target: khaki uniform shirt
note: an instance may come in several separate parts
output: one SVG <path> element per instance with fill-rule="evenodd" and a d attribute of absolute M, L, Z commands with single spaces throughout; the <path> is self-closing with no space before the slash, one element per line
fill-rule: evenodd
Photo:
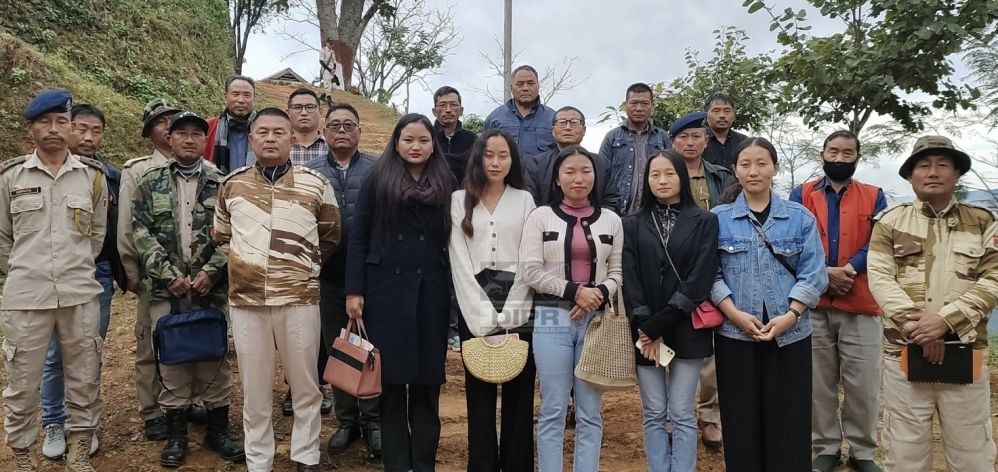
<path fill-rule="evenodd" d="M 177 182 L 180 224 L 180 239 L 181 251 L 185 262 L 190 263 L 191 259 L 192 227 L 194 206 L 197 201 L 197 196 L 200 170 L 189 177 L 186 177 L 177 170 L 174 170 L 174 176 Z M 196 274 L 187 274 L 192 280 Z"/>
<path fill-rule="evenodd" d="M 4 310 L 51 309 L 78 305 L 92 301 L 103 289 L 95 278 L 95 259 L 101 251 L 107 224 L 108 190 L 101 163 L 94 160 L 69 154 L 61 168 L 53 175 L 37 155 L 33 154 L 7 161 L 0 169 L 0 207 L 4 210 L 0 216 L 0 267 L 7 275 L 0 306 Z M 97 180 L 100 189 L 94 189 Z"/>
<path fill-rule="evenodd" d="M 691 191 L 698 207 L 705 210 L 710 210 L 711 197 L 705 169 L 701 161 L 701 163 L 699 175 L 694 176 L 690 176 Z"/>
<path fill-rule="evenodd" d="M 172 158 L 155 150 L 151 155 L 131 159 L 124 164 L 122 171 L 118 213 L 117 240 L 119 255 L 129 281 L 136 281 L 141 280 L 138 257 L 133 238 L 133 209 L 135 190 L 146 171 L 153 167 L 165 164 Z"/>
<path fill-rule="evenodd" d="M 922 312 L 939 314 L 963 343 L 973 343 L 975 349 L 987 349 L 986 326 L 992 309 L 998 304 L 998 225 L 989 209 L 958 203 L 954 200 L 938 217 L 927 203 L 919 201 L 896 206 L 880 214 L 873 230 L 869 247 L 868 270 L 871 291 L 884 313 L 885 352 L 896 356 L 908 340 L 908 336 L 915 324 L 907 320 L 906 315 Z"/>

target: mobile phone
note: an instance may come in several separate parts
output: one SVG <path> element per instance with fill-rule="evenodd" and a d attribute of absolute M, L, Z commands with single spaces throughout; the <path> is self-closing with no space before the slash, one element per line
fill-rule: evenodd
<path fill-rule="evenodd" d="M 663 343 L 660 344 L 659 353 L 658 364 L 663 367 L 668 365 L 675 356 L 675 351 L 673 350 Z M 642 346 L 642 344 L 640 340 L 635 343 L 636 348 L 640 350 Z"/>

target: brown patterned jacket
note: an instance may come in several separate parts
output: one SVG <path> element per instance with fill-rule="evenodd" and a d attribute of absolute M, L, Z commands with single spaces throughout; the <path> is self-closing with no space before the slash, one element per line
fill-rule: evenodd
<path fill-rule="evenodd" d="M 264 177 L 259 166 L 244 167 L 228 174 L 219 191 L 214 223 L 213 237 L 228 257 L 229 283 L 229 298 L 231 306 L 256 306 L 311 305 L 319 303 L 319 286 L 318 277 L 322 263 L 338 246 L 341 230 L 339 209 L 327 179 L 315 171 L 295 165 L 273 183 Z"/>

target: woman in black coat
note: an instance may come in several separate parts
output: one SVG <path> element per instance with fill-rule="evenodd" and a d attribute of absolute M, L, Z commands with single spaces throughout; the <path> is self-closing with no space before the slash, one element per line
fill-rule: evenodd
<path fill-rule="evenodd" d="M 445 365 L 450 304 L 447 248 L 450 229 L 450 197 L 454 184 L 447 162 L 434 139 L 432 124 L 423 115 L 411 114 L 403 117 L 395 127 L 390 143 L 363 185 L 356 207 L 347 260 L 346 294 L 348 315 L 354 319 L 363 319 L 371 341 L 382 353 L 382 392 L 380 403 L 383 460 L 386 471 L 433 471 L 440 433 L 439 404 L 440 387 L 445 381 Z"/>
<path fill-rule="evenodd" d="M 696 470 L 697 437 L 695 415 L 695 394 L 703 359 L 712 355 L 712 330 L 693 328 L 692 314 L 697 304 L 708 298 L 719 263 L 717 252 L 718 223 L 715 215 L 697 207 L 691 189 L 688 172 L 681 155 L 671 149 L 655 154 L 647 163 L 640 211 L 623 219 L 624 242 L 623 253 L 624 297 L 634 340 L 641 345 L 637 356 L 639 385 L 642 398 L 645 447 L 649 471 Z M 659 365 L 660 352 L 670 349 L 676 353 L 668 366 Z M 671 447 L 666 428 L 666 418 L 671 421 L 674 429 Z"/>

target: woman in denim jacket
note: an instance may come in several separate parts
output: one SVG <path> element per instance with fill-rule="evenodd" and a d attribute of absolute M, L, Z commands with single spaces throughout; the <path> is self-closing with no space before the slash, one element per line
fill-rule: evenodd
<path fill-rule="evenodd" d="M 771 192 L 772 179 L 778 173 L 777 154 L 772 144 L 763 138 L 748 138 L 736 149 L 735 174 L 742 188 L 733 203 L 718 206 L 712 210 L 718 217 L 719 231 L 718 242 L 721 264 L 711 292 L 711 299 L 727 317 L 714 338 L 726 468 L 737 472 L 810 470 L 811 396 L 811 326 L 807 308 L 815 306 L 828 284 L 824 253 L 813 216 L 801 205 L 778 197 Z"/>

